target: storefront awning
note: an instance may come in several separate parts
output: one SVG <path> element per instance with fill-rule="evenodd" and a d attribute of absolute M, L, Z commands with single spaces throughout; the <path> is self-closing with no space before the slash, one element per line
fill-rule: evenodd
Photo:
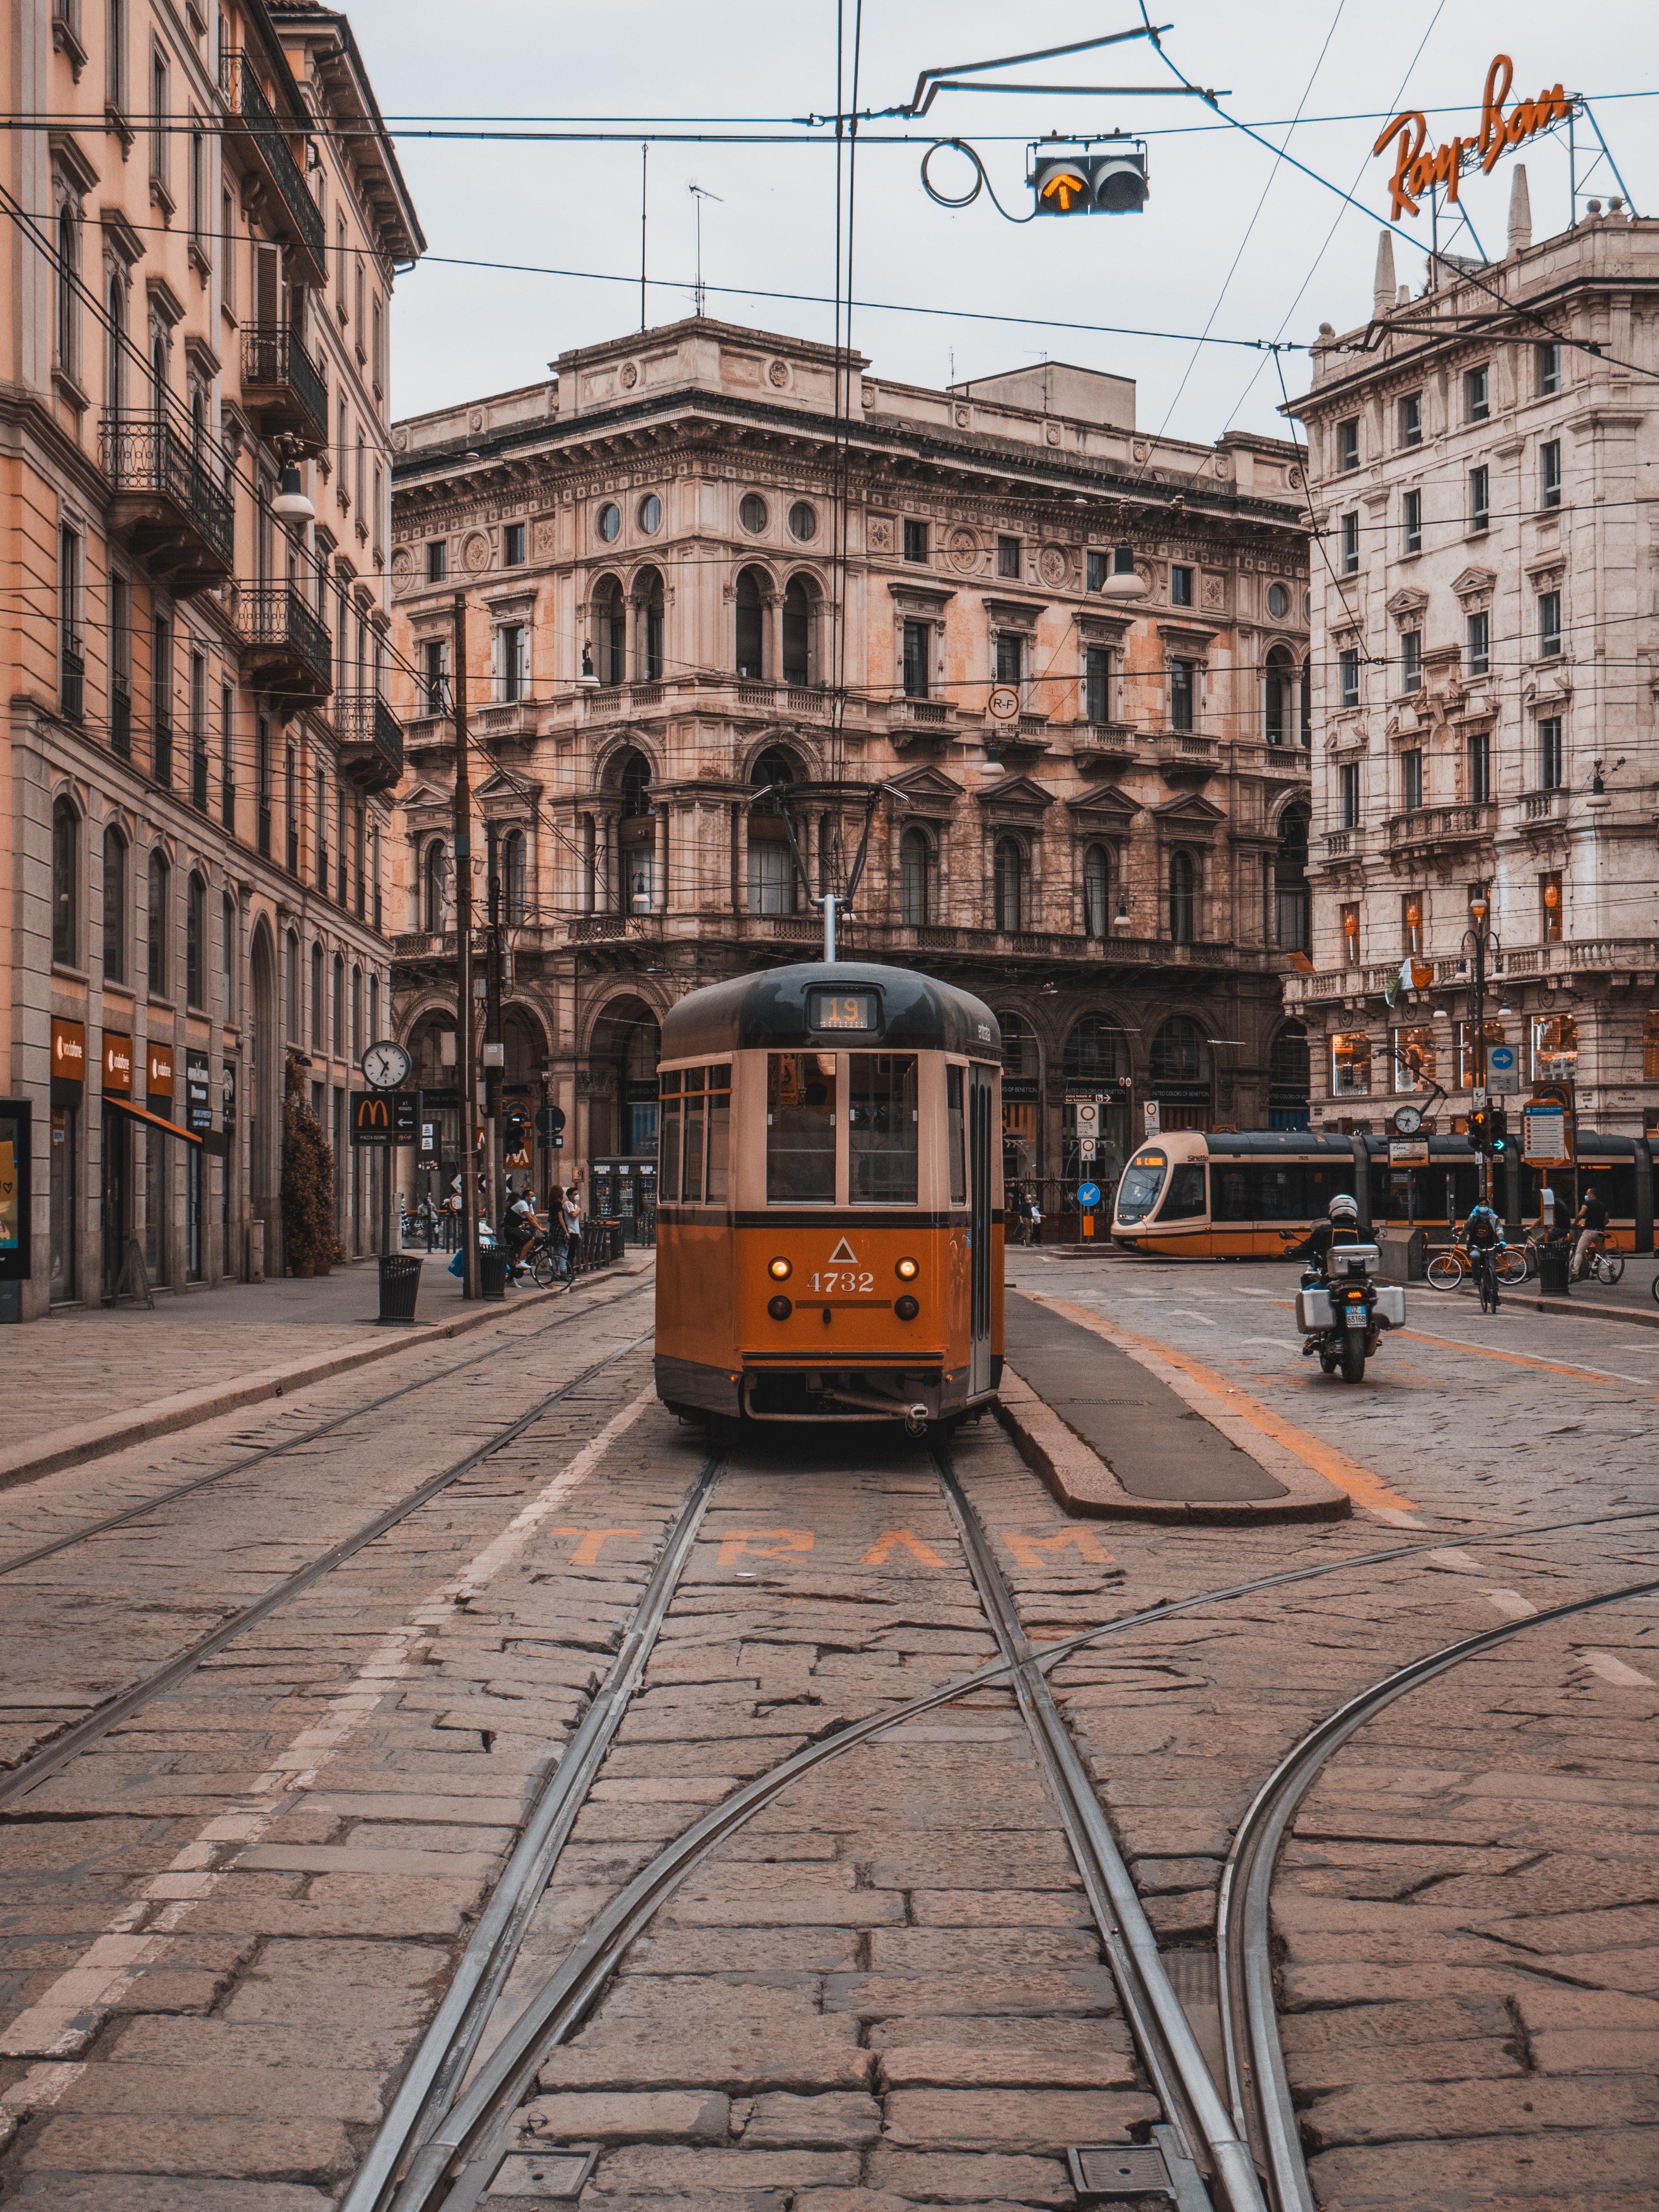
<path fill-rule="evenodd" d="M 106 1094 L 101 1101 L 105 1110 L 116 1112 L 147 1127 L 153 1127 L 188 1144 L 201 1146 L 203 1140 L 202 1137 L 189 1131 L 177 1122 Z"/>

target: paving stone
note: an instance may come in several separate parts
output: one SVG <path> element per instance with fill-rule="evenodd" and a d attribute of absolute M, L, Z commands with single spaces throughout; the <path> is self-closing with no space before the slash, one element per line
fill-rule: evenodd
<path fill-rule="evenodd" d="M 1471 2138 L 1453 2142 L 1413 2139 L 1402 2145 L 1338 2149 L 1312 2158 L 1309 2169 L 1316 2199 L 1329 2212 L 1400 2212 L 1402 2158 L 1417 2197 L 1434 2207 L 1479 2208 L 1479 2212 L 1495 2212 L 1499 2204 L 1527 2208 L 1532 2212 L 1583 2212 L 1592 2191 L 1603 2193 L 1600 2202 L 1613 2203 L 1621 2190 L 1633 2191 L 1629 2212 L 1650 2201 L 1656 2144 L 1650 2130 L 1607 2136 L 1558 2130 L 1547 2135 Z"/>
<path fill-rule="evenodd" d="M 346 2178 L 356 2162 L 345 2130 L 331 2120 L 198 2118 L 182 2128 L 176 2117 L 100 2118 L 52 2111 L 41 2117 L 20 2160 L 25 2173 L 139 2173 L 253 2179 L 263 2173 L 325 2189 Z"/>
<path fill-rule="evenodd" d="M 217 2066 L 230 2069 L 362 2070 L 382 2076 L 400 2064 L 407 2054 L 407 2041 L 402 2035 L 374 2030 L 357 2032 L 326 2020 L 313 2020 L 291 2027 L 268 2022 L 240 2026 L 222 2019 L 171 2019 L 142 2016 L 125 2021 L 110 2040 L 107 2056 L 124 2065 L 180 2068 Z"/>
<path fill-rule="evenodd" d="M 816 1975 L 844 1973 L 854 1967 L 862 1938 L 857 1930 L 839 1928 L 781 1927 L 678 1929 L 656 1923 L 661 1931 L 640 1938 L 625 1954 L 617 1969 L 620 1975 Z"/>
<path fill-rule="evenodd" d="M 874 2141 L 882 2131 L 882 2109 L 874 2098 L 866 2094 L 847 2093 L 809 2095 L 770 2091 L 758 2097 L 741 2131 L 744 2150 L 801 2146 L 814 2148 L 852 2148 Z"/>
<path fill-rule="evenodd" d="M 335 2201 L 331 2193 L 286 2182 L 228 2179 L 197 2179 L 172 2174 L 163 2179 L 132 2171 L 102 2171 L 91 2174 L 28 2174 L 22 2179 L 18 2203 L 52 2212 L 329 2212 Z"/>
<path fill-rule="evenodd" d="M 729 2100 L 723 2094 L 661 2091 L 644 2094 L 563 2092 L 538 2097 L 524 2112 L 524 2124 L 532 2132 L 554 2142 L 630 2141 L 725 2142 L 727 2134 Z"/>
<path fill-rule="evenodd" d="M 1082 1927 L 1090 1922 L 1089 1910 L 1081 1890 L 1000 1887 L 986 1890 L 916 1890 L 909 1894 L 910 1919 L 917 1927 Z"/>
<path fill-rule="evenodd" d="M 851 2186 L 860 2180 L 857 2153 L 804 2149 L 690 2149 L 651 2146 L 633 2146 L 603 2156 L 598 2178 L 606 2192 L 690 2196 L 696 2192 L 774 2188 L 791 2191 L 823 2185 Z"/>
<path fill-rule="evenodd" d="M 956 1974 L 980 1971 L 990 1974 L 1014 1972 L 1024 1968 L 1085 1967 L 1099 1963 L 1100 1941 L 1093 1929 L 1071 1928 L 957 1929 L 946 1927 L 879 1928 L 872 1930 L 869 1941 L 869 1965 L 877 1974 Z"/>
<path fill-rule="evenodd" d="M 52 2109 L 61 2112 L 91 2112 L 131 2115 L 173 2113 L 189 2127 L 201 2115 L 234 2115 L 376 2123 L 380 2115 L 380 2079 L 373 2071 L 331 2069 L 173 2063 L 159 2079 L 155 2066 L 112 2060 L 88 2067 L 67 2086 Z"/>
<path fill-rule="evenodd" d="M 870 2154 L 867 2179 L 877 2190 L 890 2191 L 905 2202 L 939 2206 L 992 2203 L 1006 2200 L 1023 2205 L 1071 2205 L 1075 2199 L 1063 2160 L 933 2151 L 922 2154 L 881 2145 Z"/>
<path fill-rule="evenodd" d="M 1115 1991 L 1109 1970 L 1102 1966 L 1091 1969 L 1033 1971 L 1024 1974 L 933 1974 L 906 1977 L 868 1974 L 833 1974 L 825 1983 L 823 1999 L 825 2011 L 850 2011 L 869 2020 L 893 2016 L 976 2015 L 986 2013 L 1079 2014 L 1115 2010 Z"/>
<path fill-rule="evenodd" d="M 885 2100 L 884 2142 L 896 2148 L 963 2148 L 1042 2154 L 1071 2142 L 1116 2138 L 1139 2122 L 1155 2121 L 1162 2116 L 1156 2101 L 1143 2094 L 1042 2088 L 981 2087 L 969 2089 L 913 2088 L 894 2090 Z"/>

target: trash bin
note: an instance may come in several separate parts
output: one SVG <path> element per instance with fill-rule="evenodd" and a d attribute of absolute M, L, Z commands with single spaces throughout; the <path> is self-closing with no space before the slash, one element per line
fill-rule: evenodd
<path fill-rule="evenodd" d="M 1570 1248 L 1563 1243 L 1546 1242 L 1539 1254 L 1540 1291 L 1546 1297 L 1567 1297 L 1570 1294 Z"/>
<path fill-rule="evenodd" d="M 504 1249 L 497 1247 L 481 1250 L 479 1255 L 481 1293 L 484 1299 L 503 1300 L 505 1297 L 509 1261 Z"/>
<path fill-rule="evenodd" d="M 380 1325 L 412 1325 L 422 1271 L 422 1259 L 401 1255 L 381 1255 L 379 1262 L 380 1306 L 378 1319 Z"/>

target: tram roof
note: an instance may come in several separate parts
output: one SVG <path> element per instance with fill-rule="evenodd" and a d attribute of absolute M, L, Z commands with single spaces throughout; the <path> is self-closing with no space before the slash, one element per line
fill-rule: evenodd
<path fill-rule="evenodd" d="M 979 999 L 924 974 L 883 964 L 837 962 L 793 963 L 706 987 L 690 994 L 668 1011 L 662 1024 L 660 1058 L 669 1062 L 748 1048 L 823 1046 L 841 1042 L 853 1047 L 947 1050 L 981 1060 L 1000 1060 L 1002 1042 L 996 1017 Z M 825 1031 L 808 1025 L 808 992 L 826 988 L 845 992 L 873 987 L 878 993 L 880 1024 L 874 1031 Z"/>

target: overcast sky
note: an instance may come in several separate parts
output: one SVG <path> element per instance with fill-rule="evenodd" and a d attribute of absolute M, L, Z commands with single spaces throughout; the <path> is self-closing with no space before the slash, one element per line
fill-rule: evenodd
<path fill-rule="evenodd" d="M 933 386 L 1054 357 L 1137 379 L 1140 425 L 1207 441 L 1231 425 L 1280 434 L 1278 377 L 1266 356 L 1190 337 L 1313 339 L 1322 319 L 1346 329 L 1366 317 L 1390 162 L 1370 153 L 1382 123 L 1400 106 L 1428 110 L 1431 141 L 1476 131 L 1498 18 L 1457 0 L 1170 0 L 1165 48 L 1192 81 L 1227 93 L 1222 106 L 1272 141 L 1293 156 L 1362 203 L 1355 210 L 1190 98 L 1054 93 L 939 96 L 925 124 L 872 123 L 872 133 L 915 132 L 915 144 L 866 144 L 859 157 L 854 295 L 853 338 L 879 376 Z M 625 9 L 501 0 L 356 0 L 350 14 L 428 239 L 431 258 L 398 283 L 393 347 L 394 410 L 405 415 L 536 380 L 559 351 L 639 327 L 641 151 L 637 134 L 614 144 L 535 144 L 422 140 L 422 119 L 617 118 L 620 131 L 690 131 L 719 118 L 756 131 L 835 106 L 835 0 L 726 0 L 709 9 L 639 0 Z M 690 313 L 695 263 L 692 181 L 720 197 L 703 204 L 702 269 L 708 284 L 828 295 L 834 289 L 834 153 L 827 131 L 817 144 L 653 143 L 649 157 L 648 273 L 653 325 Z M 1559 82 L 1589 95 L 1636 207 L 1659 214 L 1659 140 L 1652 101 L 1611 96 L 1659 88 L 1659 15 L 1650 0 L 1613 0 L 1571 23 L 1546 0 L 1509 0 L 1500 33 L 1515 63 L 1514 101 Z M 919 161 L 933 132 L 973 139 L 1004 206 L 1023 215 L 1025 140 L 1117 128 L 1149 136 L 1152 198 L 1140 216 L 1010 224 L 981 197 L 961 213 L 934 206 L 920 186 Z M 919 71 L 1122 28 L 1139 20 L 1132 0 L 1051 15 L 973 0 L 894 0 L 866 8 L 859 106 L 880 108 L 908 98 Z M 1527 163 L 1536 239 L 1566 226 L 1570 196 L 1565 140 L 1542 139 L 1464 186 L 1465 203 L 1488 257 L 1503 255 L 1513 163 Z M 994 75 L 1040 85 L 1175 83 L 1155 52 L 1143 40 Z M 829 341 L 830 306 L 710 290 L 710 315 Z M 559 277 L 444 265 L 444 255 L 591 273 Z M 1167 340 L 1035 325 L 1046 319 L 1188 334 Z M 1422 252 L 1395 240 L 1398 278 L 1421 284 Z M 1305 383 L 1305 359 L 1291 354 L 1282 363 L 1292 394 Z M 965 174 L 948 152 L 933 169 L 942 186 Z M 976 319 L 992 313 L 1036 319 L 1027 328 Z M 1604 162 L 1587 189 L 1618 191 Z M 1427 241 L 1427 212 L 1407 228 Z"/>

